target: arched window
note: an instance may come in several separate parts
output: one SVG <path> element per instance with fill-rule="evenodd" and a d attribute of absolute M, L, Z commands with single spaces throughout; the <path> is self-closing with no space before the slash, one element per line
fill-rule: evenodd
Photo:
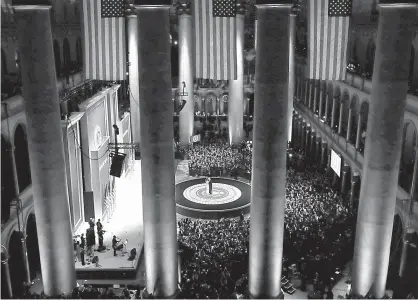
<path fill-rule="evenodd" d="M 17 175 L 18 178 L 19 192 L 21 192 L 31 184 L 31 180 L 30 167 L 28 146 L 26 134 L 22 125 L 18 125 L 16 129 L 14 137 L 15 151 L 15 159 Z"/>
<path fill-rule="evenodd" d="M 5 53 L 3 49 L 1 49 L 1 75 L 3 76 L 8 73 L 7 66 L 7 62 Z"/>
<path fill-rule="evenodd" d="M 71 57 L 70 44 L 67 38 L 65 38 L 63 42 L 63 50 L 64 68 L 64 74 L 69 74 L 71 70 Z"/>
<path fill-rule="evenodd" d="M 61 71 L 61 64 L 60 49 L 59 44 L 57 40 L 54 40 L 53 46 L 54 50 L 54 53 L 55 65 L 57 77 L 60 77 Z"/>

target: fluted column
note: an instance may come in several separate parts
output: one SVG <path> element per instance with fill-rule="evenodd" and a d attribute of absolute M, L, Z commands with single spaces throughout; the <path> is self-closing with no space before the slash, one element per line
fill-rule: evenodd
<path fill-rule="evenodd" d="M 57 88 L 49 6 L 15 6 L 17 21 L 22 74 L 23 88 L 27 126 L 29 153 L 34 201 L 44 291 L 47 296 L 58 296 L 64 293 L 70 293 L 76 285 L 72 233 L 67 186 L 67 180 L 65 171 L 64 148 L 61 127 L 59 99 Z"/>
<path fill-rule="evenodd" d="M 193 136 L 194 126 L 194 88 L 193 49 L 193 37 L 192 33 L 193 25 L 193 21 L 190 9 L 190 1 L 184 1 L 180 4 L 179 2 L 177 11 L 178 15 L 178 36 L 179 40 L 178 44 L 179 48 L 179 91 L 180 99 L 187 101 L 184 107 L 180 112 L 179 118 L 180 144 L 183 145 L 188 145 L 190 141 L 190 137 Z"/>
<path fill-rule="evenodd" d="M 141 169 L 146 171 L 146 176 L 142 176 L 142 188 L 144 231 L 144 244 L 146 279 L 147 291 L 153 293 L 156 298 L 171 298 L 176 294 L 178 278 L 176 217 L 174 179 L 173 130 L 173 103 L 171 99 L 171 88 L 170 37 L 169 5 L 151 6 L 142 5 L 137 7 L 139 30 L 140 95 L 141 105 Z"/>
<path fill-rule="evenodd" d="M 228 114 L 228 120 L 229 140 L 230 144 L 240 144 L 244 139 L 243 121 L 244 109 L 244 105 L 243 101 L 244 97 L 244 57 L 243 59 L 244 51 L 244 21 L 245 7 L 242 3 L 237 3 L 236 28 L 237 73 L 237 80 L 229 79 L 229 91 Z"/>
<path fill-rule="evenodd" d="M 293 108 L 293 104 L 295 93 L 295 49 L 296 27 L 296 21 L 297 13 L 296 11 L 292 11 L 289 17 L 289 66 L 288 99 L 289 103 L 288 108 L 288 122 L 289 126 L 288 131 L 288 143 L 290 143 L 292 139 L 292 126 Z"/>
<path fill-rule="evenodd" d="M 268 5 L 257 5 L 258 15 L 256 69 L 253 160 L 252 167 L 251 216 L 249 259 L 249 292 L 252 298 L 274 298 L 283 297 L 281 290 L 281 284 L 283 249 L 286 167 L 288 126 L 288 107 L 289 35 L 289 15 L 291 8 L 291 4 L 272 4 Z"/>
<path fill-rule="evenodd" d="M 367 130 L 367 141 L 363 166 L 363 176 L 364 184 L 361 185 L 360 200 L 355 241 L 352 278 L 353 282 L 352 287 L 354 295 L 366 295 L 370 289 L 374 297 L 381 299 L 384 295 L 388 269 L 393 221 L 395 210 L 403 124 L 406 97 L 408 86 L 409 64 L 411 52 L 410 46 L 417 27 L 416 23 L 418 10 L 418 4 L 379 4 L 379 21 L 372 84 L 372 97 Z"/>
<path fill-rule="evenodd" d="M 358 118 L 357 129 L 356 136 L 356 140 L 355 145 L 357 151 L 360 147 L 361 135 L 362 125 L 361 127 L 362 123 L 362 118 L 361 113 Z"/>
<path fill-rule="evenodd" d="M 128 64 L 129 84 L 130 94 L 129 92 L 130 104 L 131 122 L 132 128 L 132 141 L 136 144 L 140 143 L 140 113 L 139 86 L 139 76 L 138 53 L 138 21 L 135 9 L 133 9 L 131 14 L 126 16 L 127 30 L 128 56 Z"/>

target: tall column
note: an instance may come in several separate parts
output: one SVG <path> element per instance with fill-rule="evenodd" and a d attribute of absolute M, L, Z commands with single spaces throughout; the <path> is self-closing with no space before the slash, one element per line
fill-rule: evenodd
<path fill-rule="evenodd" d="M 312 130 L 311 134 L 310 143 L 309 155 L 311 159 L 311 162 L 314 163 L 315 159 L 316 147 L 315 149 L 316 141 L 316 136 L 314 131 Z"/>
<path fill-rule="evenodd" d="M 301 139 L 301 148 L 302 152 L 303 152 L 305 148 L 306 132 L 306 123 L 303 123 L 301 127 L 301 135 L 300 133 Z"/>
<path fill-rule="evenodd" d="M 305 133 L 305 149 L 304 147 L 305 152 L 305 156 L 308 157 L 309 153 L 309 149 L 310 145 L 309 141 L 310 135 L 310 126 L 307 126 L 306 130 L 305 131 L 306 135 Z"/>
<path fill-rule="evenodd" d="M 418 153 L 415 154 L 415 159 L 413 171 L 412 183 L 410 191 L 411 200 L 412 198 L 413 200 L 416 193 L 416 189 L 417 187 L 416 185 L 418 173 Z"/>
<path fill-rule="evenodd" d="M 130 94 L 129 92 L 130 104 L 131 119 L 132 131 L 132 142 L 136 144 L 140 143 L 140 112 L 139 85 L 139 81 L 138 48 L 138 21 L 136 11 L 133 9 L 131 14 L 127 15 L 126 19 L 127 27 L 128 56 L 128 70 L 129 86 Z"/>
<path fill-rule="evenodd" d="M 359 174 L 355 173 L 353 173 L 353 175 L 351 179 L 351 191 L 349 203 L 350 209 L 353 209 L 354 201 L 354 200 L 357 196 L 357 189 L 360 177 L 359 178 Z"/>
<path fill-rule="evenodd" d="M 306 107 L 309 107 L 309 96 L 310 82 L 309 80 L 305 80 L 305 89 L 304 98 L 303 102 Z"/>
<path fill-rule="evenodd" d="M 292 138 L 292 126 L 293 108 L 293 104 L 295 93 L 295 49 L 296 27 L 296 21 L 297 13 L 296 11 L 292 11 L 289 17 L 289 66 L 288 99 L 289 103 L 288 108 L 288 125 L 289 123 L 288 132 L 288 143 L 290 143 Z"/>
<path fill-rule="evenodd" d="M 321 84 L 320 88 L 319 103 L 319 116 L 322 120 L 323 114 L 324 116 L 323 107 L 323 103 L 325 94 L 325 90 Z"/>
<path fill-rule="evenodd" d="M 360 147 L 361 135 L 362 125 L 361 127 L 362 122 L 362 118 L 361 114 L 359 114 L 357 126 L 356 139 L 356 141 L 355 146 L 357 151 Z"/>
<path fill-rule="evenodd" d="M 291 8 L 291 4 L 275 4 L 265 5 L 257 4 L 258 15 L 256 68 L 253 159 L 252 168 L 251 217 L 249 259 L 249 292 L 252 298 L 283 298 L 281 291 L 281 284 L 283 249 L 286 167 L 288 126 L 288 107 L 289 35 L 289 15 Z"/>
<path fill-rule="evenodd" d="M 342 170 L 341 188 L 341 194 L 344 195 L 346 194 L 347 190 L 347 186 L 349 178 L 348 178 L 350 174 L 349 175 L 350 168 L 349 170 L 349 166 L 344 165 L 343 169 Z"/>
<path fill-rule="evenodd" d="M 406 226 L 404 229 L 403 242 L 401 255 L 400 260 L 399 276 L 402 278 L 404 276 L 408 258 L 408 253 L 410 242 L 408 239 L 412 232 L 413 233 L 414 232 L 412 228 L 410 226 Z"/>
<path fill-rule="evenodd" d="M 322 169 L 325 165 L 327 157 L 326 158 L 327 143 L 325 142 L 323 142 L 321 146 L 321 153 L 320 166 Z"/>
<path fill-rule="evenodd" d="M 389 260 L 393 220 L 395 210 L 404 113 L 408 83 L 408 78 L 410 55 L 410 47 L 416 28 L 418 4 L 378 4 L 380 9 L 372 85 L 372 98 L 368 122 L 367 141 L 363 166 L 363 177 L 365 181 L 361 186 L 359 213 L 358 211 L 353 263 L 353 279 L 352 290 L 355 295 L 366 295 L 370 289 L 374 297 L 379 298 L 384 297 Z"/>
<path fill-rule="evenodd" d="M 72 233 L 67 186 L 67 180 L 65 172 L 64 147 L 61 128 L 59 99 L 58 95 L 55 68 L 49 6 L 15 6 L 20 50 L 24 101 L 27 126 L 29 153 L 36 220 L 44 291 L 47 296 L 57 296 L 63 293 L 70 293 L 76 285 Z"/>
<path fill-rule="evenodd" d="M 330 100 L 326 89 L 325 88 L 324 93 L 326 93 L 325 98 L 325 113 L 324 111 L 325 117 L 325 123 L 327 123 L 329 111 L 329 104 Z"/>
<path fill-rule="evenodd" d="M 321 141 L 319 137 L 318 136 L 316 140 L 315 155 L 315 163 L 319 166 L 320 166 L 321 156 Z"/>
<path fill-rule="evenodd" d="M 333 130 L 336 124 L 335 123 L 336 119 L 335 121 L 336 113 L 336 103 L 339 102 L 339 96 L 334 96 L 333 98 L 332 105 L 332 110 L 331 123 L 331 127 Z"/>
<path fill-rule="evenodd" d="M 228 114 L 228 120 L 229 140 L 230 144 L 240 144 L 244 139 L 243 121 L 244 109 L 243 98 L 244 100 L 244 57 L 243 59 L 244 51 L 244 22 L 245 8 L 244 4 L 237 3 L 236 28 L 236 38 L 237 72 L 237 80 L 229 80 L 229 91 Z"/>
<path fill-rule="evenodd" d="M 171 99 L 171 88 L 170 37 L 169 5 L 142 5 L 137 6 L 139 31 L 140 92 L 141 108 L 140 114 L 141 128 L 141 168 L 146 171 L 146 176 L 142 176 L 142 190 L 144 229 L 145 240 L 144 245 L 146 277 L 146 284 L 148 292 L 155 292 L 156 298 L 171 298 L 176 294 L 178 281 L 176 217 L 174 179 L 173 130 L 173 103 Z"/>
<path fill-rule="evenodd" d="M 344 103 L 342 102 L 340 102 L 339 120 L 338 129 L 338 134 L 340 135 L 342 131 L 343 117 Z"/>
<path fill-rule="evenodd" d="M 177 10 L 178 16 L 178 24 L 179 28 L 178 32 L 179 44 L 179 91 L 180 99 L 187 101 L 184 107 L 180 112 L 179 123 L 180 145 L 188 145 L 194 130 L 194 89 L 193 50 L 193 44 L 192 27 L 193 20 L 191 15 L 190 6 L 191 5 L 190 1 L 182 1 Z"/>
<path fill-rule="evenodd" d="M 313 93 L 313 107 L 312 111 L 313 111 L 315 115 L 316 112 L 316 108 L 319 100 L 320 92 L 320 87 L 319 80 L 315 80 L 314 82 Z"/>
<path fill-rule="evenodd" d="M 4 272 L 2 269 L 2 276 L 5 276 L 7 287 L 8 295 L 11 300 L 13 297 L 13 291 L 11 283 L 10 271 L 8 262 L 9 258 L 9 256 L 6 249 L 1 252 L 1 263 L 2 263 L 4 267 Z M 5 249 L 5 247 L 3 246 L 1 247 Z"/>
<path fill-rule="evenodd" d="M 314 80 L 309 80 L 308 91 L 308 107 L 312 112 L 312 107 L 314 95 L 314 88 L 315 90 Z"/>
<path fill-rule="evenodd" d="M 349 110 L 348 121 L 348 126 L 347 130 L 346 139 L 349 143 L 351 139 L 352 123 L 352 119 L 353 109 L 350 108 Z"/>
<path fill-rule="evenodd" d="M 326 149 L 328 150 L 327 153 L 327 167 L 326 172 L 327 176 L 330 176 L 331 171 L 332 173 L 331 162 L 331 153 L 330 149 Z"/>

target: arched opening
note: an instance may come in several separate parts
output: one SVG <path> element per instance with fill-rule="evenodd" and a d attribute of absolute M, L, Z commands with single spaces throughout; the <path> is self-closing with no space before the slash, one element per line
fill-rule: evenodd
<path fill-rule="evenodd" d="M 16 129 L 14 137 L 15 151 L 15 161 L 19 188 L 19 192 L 21 192 L 31 184 L 31 180 L 30 167 L 28 147 L 27 138 L 26 134 L 22 125 L 18 125 Z"/>
<path fill-rule="evenodd" d="M 10 144 L 5 140 L 3 136 L 1 138 L 1 153 L 2 157 L 1 162 L 1 209 L 2 207 L 1 214 L 1 222 L 3 223 L 10 219 L 10 206 L 11 202 L 16 196 L 15 189 L 15 185 L 13 173 L 13 167 L 11 157 L 11 152 L 10 154 L 11 149 Z"/>
<path fill-rule="evenodd" d="M 30 274 L 32 280 L 36 278 L 37 274 L 41 272 L 41 268 L 39 250 L 37 231 L 36 220 L 35 214 L 31 213 L 28 218 L 26 229 L 27 238 L 26 239 L 27 251 L 29 264 Z"/>
<path fill-rule="evenodd" d="M 348 127 L 348 121 L 350 104 L 350 100 L 348 92 L 345 92 L 343 95 L 341 104 L 342 106 L 342 114 L 340 115 L 341 121 L 340 135 L 346 139 Z M 341 112 L 336 112 L 339 113 Z"/>
<path fill-rule="evenodd" d="M 57 77 L 60 77 L 61 73 L 61 64 L 60 49 L 59 44 L 57 40 L 54 40 L 53 46 L 54 50 L 54 53 L 55 65 Z"/>
<path fill-rule="evenodd" d="M 6 74 L 8 74 L 7 66 L 7 62 L 5 53 L 3 49 L 1 49 L 1 75 L 4 76 Z"/>
<path fill-rule="evenodd" d="M 372 40 L 370 40 L 370 41 L 367 48 L 366 57 L 366 63 L 365 68 L 366 78 L 372 78 L 373 74 L 374 61 L 375 55 L 376 46 L 374 41 Z"/>
<path fill-rule="evenodd" d="M 403 244 L 403 233 L 402 222 L 400 216 L 396 214 L 394 218 L 390 250 L 389 266 L 387 278 L 387 288 L 392 288 L 397 284 L 400 265 L 400 261 Z"/>
<path fill-rule="evenodd" d="M 10 276 L 13 294 L 14 297 L 20 298 L 22 294 L 23 288 L 23 284 L 25 281 L 25 273 L 24 260 L 22 249 L 22 243 L 21 241 L 22 233 L 18 231 L 14 231 L 10 239 L 8 252 L 10 257 L 9 260 L 9 264 Z"/>
<path fill-rule="evenodd" d="M 350 128 L 350 134 L 348 137 L 348 142 L 354 145 L 355 145 L 358 125 L 358 98 L 359 97 L 355 96 L 351 99 L 350 106 L 350 110 L 351 114 L 349 114 L 348 124 L 348 128 Z"/>
<path fill-rule="evenodd" d="M 72 65 L 71 59 L 71 55 L 70 44 L 67 38 L 64 38 L 63 45 L 63 51 L 64 69 L 64 74 L 67 75 L 71 73 L 71 67 L 72 69 L 71 63 Z"/>
<path fill-rule="evenodd" d="M 412 182 L 415 162 L 416 158 L 417 136 L 417 132 L 415 126 L 409 122 L 404 125 L 401 155 L 400 165 L 399 172 L 398 183 L 407 193 L 411 193 Z"/>
<path fill-rule="evenodd" d="M 360 131 L 360 145 L 359 150 L 362 154 L 364 152 L 366 141 L 367 126 L 368 120 L 369 108 L 369 104 L 367 101 L 363 101 L 360 108 L 360 115 L 361 119 L 360 126 L 361 126 Z"/>
<path fill-rule="evenodd" d="M 81 39 L 78 37 L 76 41 L 76 59 L 77 65 L 80 69 L 81 68 L 83 64 L 82 49 Z"/>

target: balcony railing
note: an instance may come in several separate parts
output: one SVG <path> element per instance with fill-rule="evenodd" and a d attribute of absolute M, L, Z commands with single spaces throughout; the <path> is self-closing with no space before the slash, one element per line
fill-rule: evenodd
<path fill-rule="evenodd" d="M 62 90 L 59 94 L 61 109 L 61 114 L 62 118 L 63 118 L 72 112 L 78 111 L 78 105 L 84 101 L 92 97 L 103 88 L 110 87 L 113 83 L 94 80 L 89 80 L 76 87 L 71 89 L 66 90 Z"/>

